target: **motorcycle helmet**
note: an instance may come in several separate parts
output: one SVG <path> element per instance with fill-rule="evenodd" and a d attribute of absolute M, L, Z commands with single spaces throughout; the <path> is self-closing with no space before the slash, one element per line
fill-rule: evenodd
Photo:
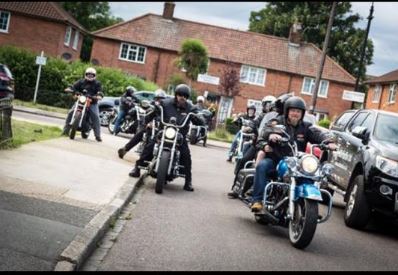
<path fill-rule="evenodd" d="M 254 117 L 256 112 L 256 106 L 253 104 L 249 104 L 247 107 L 246 112 L 249 117 Z M 250 109 L 254 110 L 253 115 L 251 116 L 249 116 L 249 111 Z"/>
<path fill-rule="evenodd" d="M 89 81 L 92 81 L 96 79 L 96 70 L 94 68 L 90 67 L 86 69 L 85 74 L 85 79 Z"/>
<path fill-rule="evenodd" d="M 191 90 L 189 86 L 185 84 L 180 84 L 176 87 L 175 92 L 176 97 L 178 95 L 185 97 L 187 99 L 189 99 L 191 94 Z"/>
<path fill-rule="evenodd" d="M 306 104 L 304 100 L 300 97 L 296 96 L 292 96 L 287 100 L 286 101 L 284 105 L 284 115 L 286 119 L 288 115 L 288 110 L 291 108 L 301 109 L 303 111 L 301 119 L 303 119 L 306 109 Z"/>
<path fill-rule="evenodd" d="M 126 92 L 132 95 L 133 94 L 138 91 L 136 89 L 134 86 L 129 86 L 126 88 Z"/>
<path fill-rule="evenodd" d="M 276 101 L 276 98 L 274 96 L 270 95 L 269 96 L 265 96 L 262 100 L 263 113 L 264 112 L 269 112 L 271 109 L 272 104 Z"/>
<path fill-rule="evenodd" d="M 203 96 L 198 96 L 197 99 L 197 103 L 201 102 L 204 103 L 205 99 Z"/>
<path fill-rule="evenodd" d="M 159 99 L 163 99 L 166 98 L 166 95 L 165 91 L 161 89 L 157 89 L 154 94 L 155 95 L 154 98 L 155 100 Z"/>
<path fill-rule="evenodd" d="M 293 96 L 289 93 L 285 93 L 285 94 L 280 95 L 272 105 L 272 108 L 281 115 L 284 111 L 284 105 L 287 100 Z"/>

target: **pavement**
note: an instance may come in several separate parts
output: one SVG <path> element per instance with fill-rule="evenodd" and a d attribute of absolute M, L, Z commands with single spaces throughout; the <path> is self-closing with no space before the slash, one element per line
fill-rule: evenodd
<path fill-rule="evenodd" d="M 46 141 L 29 143 L 17 149 L 0 151 L 0 229 L 2 233 L 0 240 L 0 270 L 17 271 L 21 270 L 68 271 L 78 270 L 87 258 L 96 248 L 98 243 L 132 197 L 143 179 L 131 178 L 128 174 L 139 155 L 131 150 L 122 160 L 118 156 L 116 151 L 128 141 L 124 138 L 103 133 L 101 143 L 95 141 L 92 133 L 86 141 L 78 135 L 73 141 L 66 136 Z M 54 117 L 65 118 L 65 115 L 18 106 L 14 106 L 14 110 Z M 230 148 L 228 143 L 208 140 L 208 146 Z"/>

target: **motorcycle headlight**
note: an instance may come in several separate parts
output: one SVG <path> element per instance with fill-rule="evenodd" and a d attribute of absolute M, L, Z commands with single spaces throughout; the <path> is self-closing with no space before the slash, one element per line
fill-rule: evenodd
<path fill-rule="evenodd" d="M 79 98 L 79 102 L 83 104 L 85 103 L 87 99 L 86 96 L 81 95 Z"/>
<path fill-rule="evenodd" d="M 380 156 L 376 156 L 376 167 L 386 174 L 394 177 L 398 177 L 398 162 L 385 158 Z"/>
<path fill-rule="evenodd" d="M 322 169 L 322 173 L 327 176 L 331 175 L 333 171 L 333 169 L 334 169 L 332 164 L 328 163 L 324 163 L 326 164 L 323 164 Z"/>
<path fill-rule="evenodd" d="M 294 157 L 289 157 L 285 159 L 285 161 L 287 165 L 290 169 L 294 169 L 296 166 L 297 165 L 296 160 Z"/>
<path fill-rule="evenodd" d="M 311 155 L 306 155 L 304 156 L 303 156 L 300 162 L 301 170 L 307 174 L 312 175 L 318 170 L 319 166 L 319 161 L 315 156 Z"/>
<path fill-rule="evenodd" d="M 165 137 L 168 139 L 174 139 L 176 134 L 176 130 L 174 128 L 170 127 L 168 127 L 165 131 Z"/>

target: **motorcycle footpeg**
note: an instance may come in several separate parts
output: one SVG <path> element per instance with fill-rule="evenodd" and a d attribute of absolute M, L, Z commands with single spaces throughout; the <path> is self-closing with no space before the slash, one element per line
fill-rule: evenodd
<path fill-rule="evenodd" d="M 279 219 L 274 216 L 269 212 L 263 208 L 260 212 L 255 214 L 256 215 L 261 216 L 270 222 L 270 223 L 275 225 L 279 223 Z"/>

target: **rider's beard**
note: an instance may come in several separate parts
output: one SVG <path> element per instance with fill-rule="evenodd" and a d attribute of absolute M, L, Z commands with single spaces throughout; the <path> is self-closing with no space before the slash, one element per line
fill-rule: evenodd
<path fill-rule="evenodd" d="M 300 119 L 301 118 L 291 117 L 289 119 L 288 117 L 289 124 L 291 124 L 293 126 L 297 126 L 298 123 Z"/>

